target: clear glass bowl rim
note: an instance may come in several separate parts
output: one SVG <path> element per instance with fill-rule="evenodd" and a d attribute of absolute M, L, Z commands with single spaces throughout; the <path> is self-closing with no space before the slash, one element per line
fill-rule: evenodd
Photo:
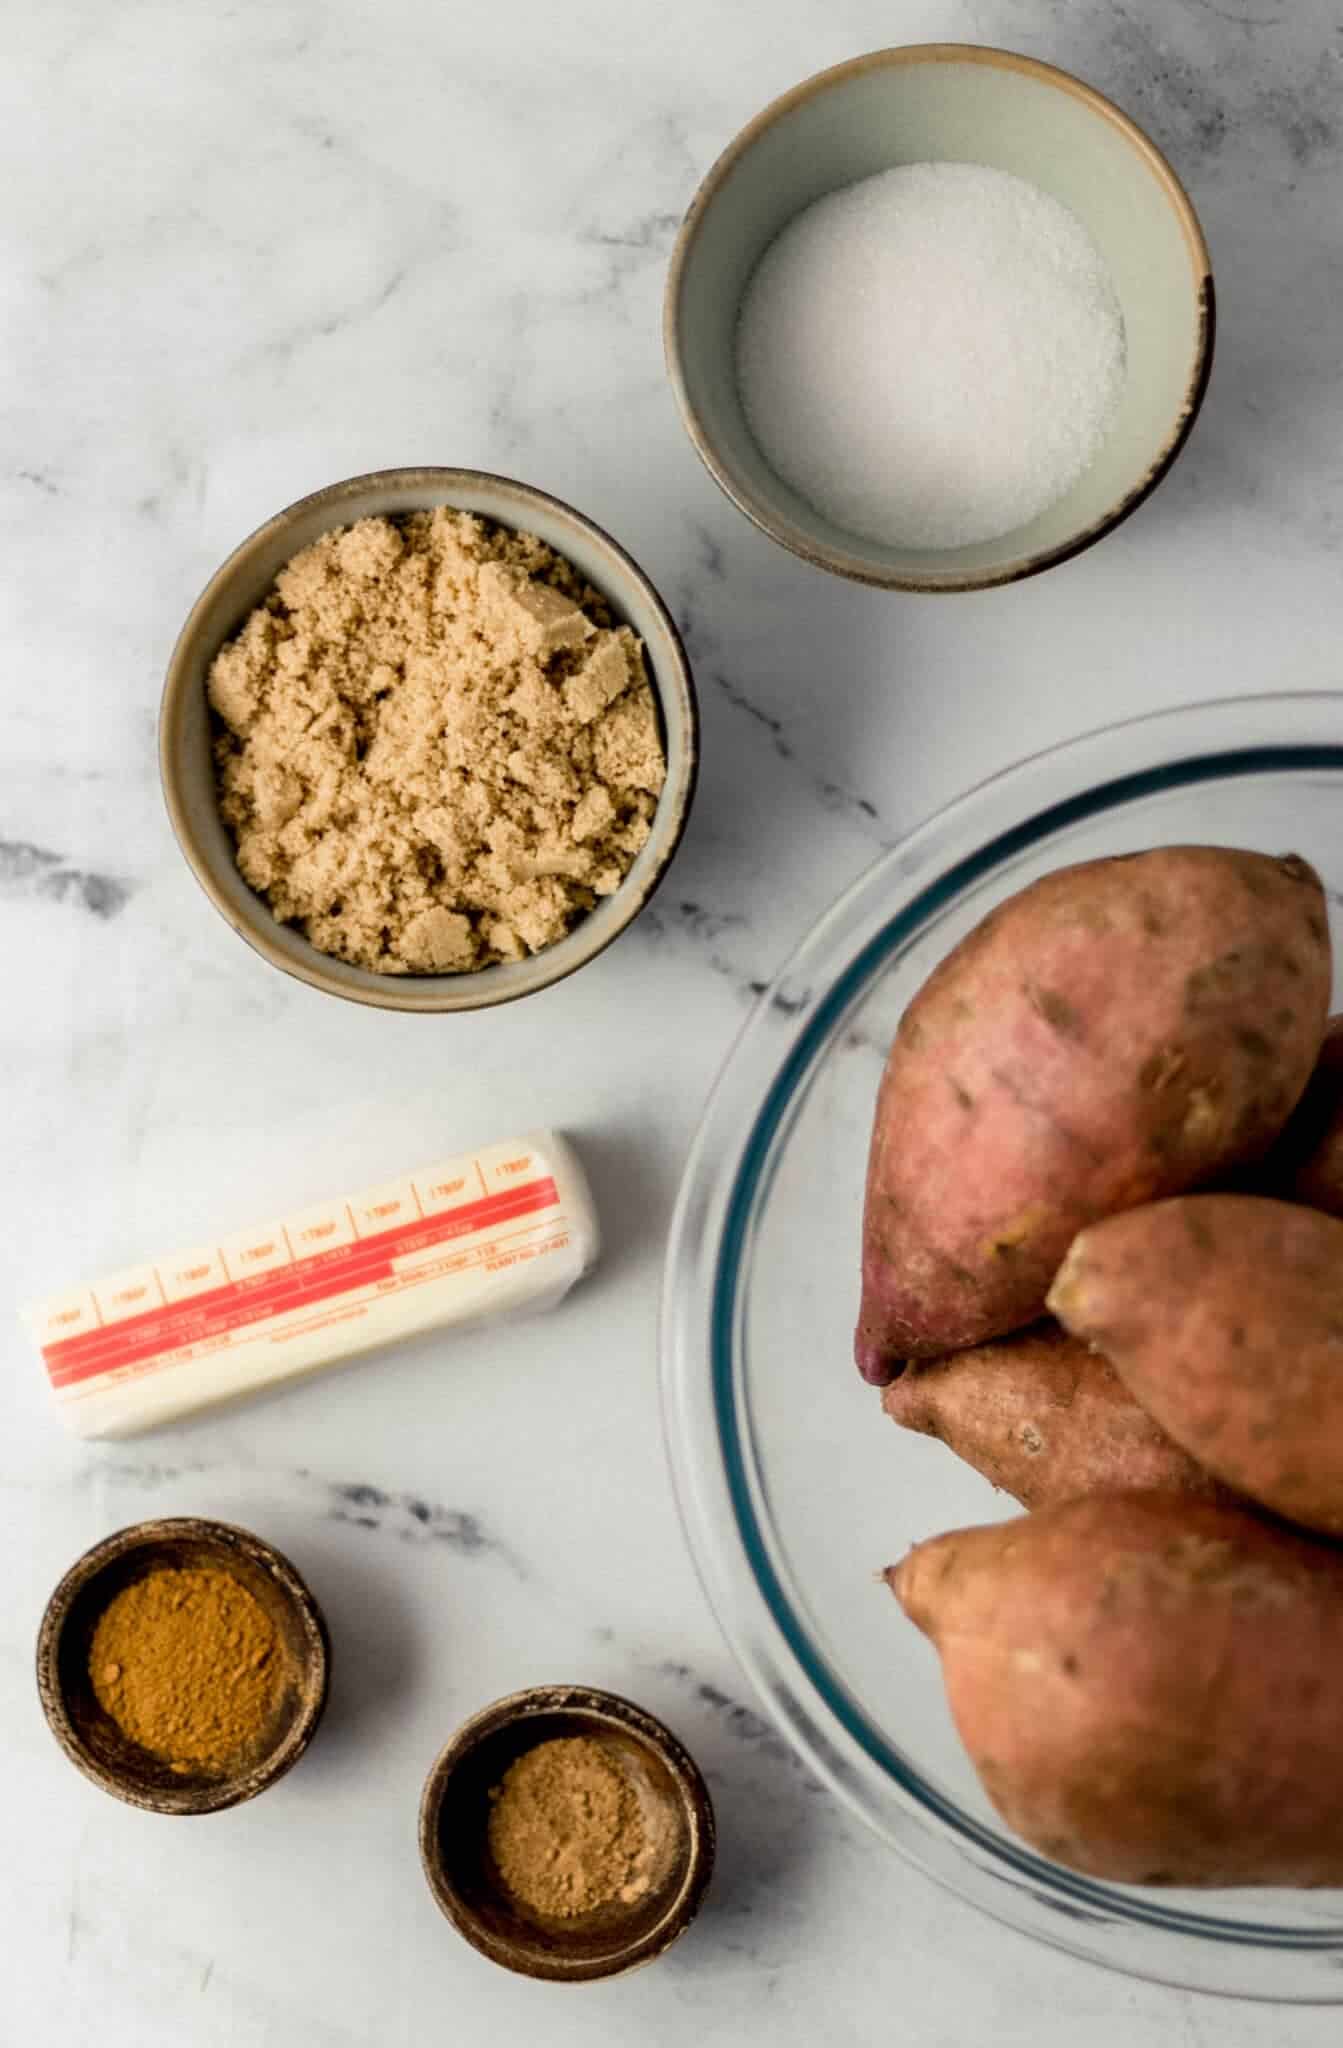
<path fill-rule="evenodd" d="M 1064 1870 L 965 1814 L 918 1775 L 849 1700 L 795 1614 L 760 1531 L 739 1410 L 741 1278 L 749 1256 L 754 1211 L 790 1112 L 838 1022 L 872 983 L 895 951 L 962 890 L 1057 831 L 1150 794 L 1265 774 L 1343 772 L 1343 743 L 1320 739 L 1321 730 L 1343 729 L 1343 693 L 1313 692 L 1217 699 L 1108 725 L 1022 760 L 952 801 L 885 852 L 815 924 L 748 1016 L 712 1092 L 688 1158 L 669 1237 L 661 1314 L 661 1377 L 665 1432 L 675 1491 L 692 1557 L 723 1633 L 772 1720 L 811 1770 L 880 1836 L 928 1875 L 999 1919 L 1076 1955 L 1136 1976 L 1229 1996 L 1343 2004 L 1343 1927 L 1285 1929 L 1165 1906 L 1160 1895 L 1110 1887 Z"/>

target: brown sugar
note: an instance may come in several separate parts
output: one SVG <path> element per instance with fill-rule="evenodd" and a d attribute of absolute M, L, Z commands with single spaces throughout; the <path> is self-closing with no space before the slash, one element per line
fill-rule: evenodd
<path fill-rule="evenodd" d="M 183 1771 L 223 1771 L 255 1745 L 271 1726 L 285 1689 L 284 1661 L 274 1625 L 252 1593 L 226 1570 L 210 1568 L 156 1570 L 117 1593 L 97 1622 L 89 1650 L 89 1673 L 97 1701 L 128 1738 Z"/>
<path fill-rule="evenodd" d="M 651 1850 L 637 1792 L 628 1775 L 597 1739 L 584 1736 L 547 1739 L 517 1758 L 491 1793 L 488 1844 L 503 1883 L 519 1905 L 538 1915 L 567 1919 L 615 1903 L 632 1904 L 648 1891 Z"/>
<path fill-rule="evenodd" d="M 647 839 L 666 769 L 655 702 L 639 641 L 571 565 L 536 538 L 445 507 L 396 519 L 372 518 L 324 536 L 285 565 L 270 593 L 213 661 L 208 681 L 220 808 L 243 876 L 282 922 L 293 924 L 320 950 L 382 973 L 461 972 L 527 956 L 551 944 L 621 882 Z"/>

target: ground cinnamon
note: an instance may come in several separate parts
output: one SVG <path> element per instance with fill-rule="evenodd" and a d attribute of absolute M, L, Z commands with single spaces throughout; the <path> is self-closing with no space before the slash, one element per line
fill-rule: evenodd
<path fill-rule="evenodd" d="M 263 1737 L 281 1701 L 285 1673 L 275 1626 L 253 1594 L 232 1574 L 215 1566 L 192 1569 L 158 1569 L 123 1589 L 109 1604 L 94 1629 L 89 1656 L 90 1678 L 99 1703 L 127 1737 L 182 1772 L 225 1770 Z"/>
<path fill-rule="evenodd" d="M 546 1740 L 517 1759 L 491 1793 L 488 1844 L 504 1885 L 521 1907 L 548 1917 L 569 1918 L 614 1903 L 633 1904 L 649 1890 L 650 1848 L 637 1792 L 627 1773 L 600 1742 L 588 1736 Z"/>

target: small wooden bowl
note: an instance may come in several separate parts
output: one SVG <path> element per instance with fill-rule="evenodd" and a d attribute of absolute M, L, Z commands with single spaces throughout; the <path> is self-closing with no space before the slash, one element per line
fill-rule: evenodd
<path fill-rule="evenodd" d="M 37 1685 L 48 1723 L 69 1760 L 104 1791 L 142 1809 L 162 1814 L 191 1815 L 217 1811 L 253 1798 L 288 1771 L 308 1746 L 327 1700 L 331 1646 L 317 1602 L 291 1563 L 257 1536 L 229 1524 L 190 1516 L 146 1521 L 114 1533 L 85 1553 L 61 1579 L 45 1610 L 37 1643 Z M 117 1593 L 159 1568 L 227 1570 L 257 1599 L 277 1629 L 288 1671 L 282 1705 L 263 1742 L 226 1775 L 182 1771 L 130 1741 L 98 1704 L 89 1675 L 89 1649 L 97 1621 Z"/>
<path fill-rule="evenodd" d="M 420 1807 L 420 1850 L 426 1876 L 440 1909 L 468 1941 L 490 1960 L 525 1976 L 561 1982 L 581 1982 L 620 1975 L 660 1957 L 694 1919 L 712 1873 L 715 1848 L 714 1810 L 704 1781 L 690 1756 L 663 1723 L 621 1696 L 576 1685 L 536 1687 L 498 1700 L 466 1722 L 441 1752 L 427 1780 Z M 635 1904 L 613 1904 L 571 1919 L 533 1917 L 511 1899 L 487 1845 L 491 1793 L 515 1759 L 547 1739 L 577 1736 L 594 1737 L 626 1771 L 636 1788 L 650 1833 L 661 1839 L 650 1888 Z"/>

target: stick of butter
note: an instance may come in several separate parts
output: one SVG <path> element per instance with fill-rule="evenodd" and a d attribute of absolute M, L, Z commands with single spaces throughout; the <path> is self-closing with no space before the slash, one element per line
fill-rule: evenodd
<path fill-rule="evenodd" d="M 414 1175 L 315 1206 L 198 1248 L 124 1271 L 21 1311 L 41 1353 L 63 1419 L 85 1437 L 125 1436 L 326 1368 L 399 1338 L 484 1317 L 554 1306 L 592 1265 L 600 1248 L 597 1221 L 585 1175 L 568 1143 L 548 1130 L 445 1161 Z"/>

